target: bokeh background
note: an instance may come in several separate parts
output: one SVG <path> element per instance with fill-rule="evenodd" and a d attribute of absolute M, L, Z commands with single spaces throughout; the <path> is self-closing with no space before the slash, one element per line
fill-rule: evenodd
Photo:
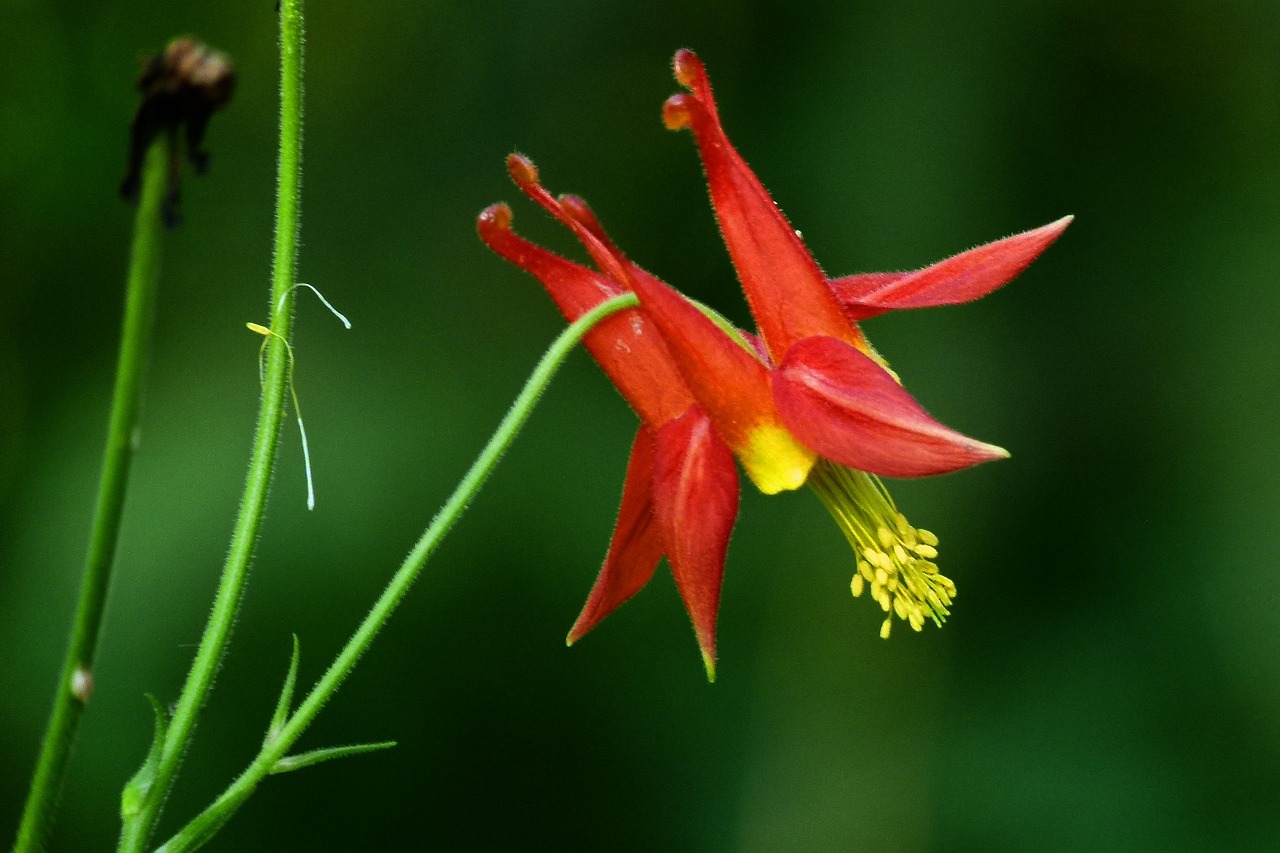
<path fill-rule="evenodd" d="M 1272 0 L 1215 2 L 590 2 L 398 3 L 310 5 L 302 279 L 318 285 L 355 323 L 347 333 L 310 298 L 300 300 L 297 379 L 314 456 L 319 506 L 307 513 L 297 434 L 287 431 L 261 548 L 230 653 L 165 817 L 169 830 L 204 805 L 253 755 L 298 633 L 304 684 L 317 676 L 468 464 L 562 323 L 536 282 L 489 253 L 474 236 L 474 216 L 491 201 L 511 200 L 521 232 L 572 254 L 576 247 L 508 184 L 502 158 L 517 148 L 536 159 L 550 188 L 584 194 L 635 260 L 744 324 L 748 318 L 711 215 L 691 138 L 661 128 L 672 51 L 693 46 L 708 64 L 730 133 L 830 273 L 918 267 L 964 248 L 1073 213 L 1076 224 L 1014 285 L 974 305 L 874 319 L 867 331 L 925 405 L 947 424 L 1011 448 L 1013 459 L 944 478 L 891 484 L 910 519 L 937 532 L 960 597 L 947 628 L 879 640 L 877 608 L 847 594 L 852 555 L 819 503 L 806 492 L 768 499 L 747 489 L 730 553 L 720 621 L 720 680 L 707 685 L 686 618 L 667 572 L 575 648 L 562 646 L 608 541 L 635 419 L 586 355 L 574 355 L 510 454 L 303 746 L 395 738 L 398 749 L 270 779 L 212 846 L 221 850 L 1265 850 L 1280 836 L 1279 432 L 1280 400 L 1280 10 Z M 257 339 L 243 323 L 264 320 L 272 220 L 277 73 L 272 3 L 43 2 L 0 2 L 0 829 L 12 832 L 45 720 L 83 555 L 108 407 L 132 210 L 118 199 L 138 56 L 190 31 L 235 56 L 240 90 L 209 130 L 212 173 L 183 181 L 185 224 L 168 237 L 148 399 L 97 676 L 52 849 L 107 850 L 115 841 L 119 787 L 141 760 L 152 726 L 146 693 L 173 700 L 206 615 L 242 483 L 257 395 Z"/>

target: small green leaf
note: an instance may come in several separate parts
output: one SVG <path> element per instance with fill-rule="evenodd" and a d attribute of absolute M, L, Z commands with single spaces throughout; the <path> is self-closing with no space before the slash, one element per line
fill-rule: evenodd
<path fill-rule="evenodd" d="M 168 722 L 168 712 L 154 696 L 146 694 L 153 708 L 155 720 L 153 739 L 147 755 L 138 771 L 126 783 L 122 791 L 121 806 L 121 815 L 126 821 L 139 813 L 152 785 L 163 748 Z"/>
<path fill-rule="evenodd" d="M 391 748 L 398 745 L 393 741 L 375 743 L 351 745 L 319 749 L 295 755 L 285 757 L 276 762 L 269 772 L 274 775 L 291 771 L 314 765 L 332 759 L 344 757 Z"/>
<path fill-rule="evenodd" d="M 298 638 L 294 633 L 293 638 L 293 649 L 289 669 L 264 739 L 264 744 L 270 743 L 274 739 L 285 724 L 291 705 L 295 686 L 300 655 L 300 646 Z"/>

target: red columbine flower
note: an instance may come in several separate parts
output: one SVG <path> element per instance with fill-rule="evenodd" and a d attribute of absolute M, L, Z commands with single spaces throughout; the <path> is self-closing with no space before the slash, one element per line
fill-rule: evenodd
<path fill-rule="evenodd" d="M 613 244 L 583 200 L 570 196 L 553 199 L 540 185 L 532 163 L 514 154 L 507 164 L 519 187 L 577 235 L 598 267 L 598 273 L 534 246 L 510 232 L 510 209 L 495 205 L 480 216 L 480 235 L 494 250 L 539 278 L 570 321 L 610 296 L 630 290 L 639 295 L 643 311 L 626 311 L 606 321 L 585 339 L 589 349 L 643 421 L 633 449 L 614 538 L 594 589 L 568 640 L 574 642 L 647 582 L 660 555 L 666 553 L 697 634 L 709 675 L 714 675 L 714 634 L 724 556 L 738 506 L 732 455 L 737 455 L 750 479 L 766 494 L 811 485 L 856 550 L 857 570 L 850 585 L 855 597 L 868 588 L 887 615 L 880 632 L 887 638 L 894 614 L 919 631 L 926 616 L 941 625 L 956 588 L 935 566 L 937 537 L 909 525 L 876 475 L 917 476 L 944 473 L 1008 455 L 1002 449 L 961 435 L 933 420 L 907 393 L 860 333 L 856 321 L 890 310 L 967 302 L 995 289 L 1016 275 L 1064 229 L 1070 218 L 975 249 L 917 272 L 858 275 L 829 281 L 721 129 L 704 70 L 692 52 L 676 54 L 676 75 L 693 93 L 669 98 L 663 113 L 669 128 L 692 127 L 703 156 L 717 216 L 761 333 L 760 339 L 732 328 L 628 260 Z"/>

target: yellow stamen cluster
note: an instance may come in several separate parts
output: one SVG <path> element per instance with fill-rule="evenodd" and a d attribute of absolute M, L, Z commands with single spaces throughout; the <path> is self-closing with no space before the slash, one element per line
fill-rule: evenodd
<path fill-rule="evenodd" d="M 853 596 L 860 597 L 867 590 L 887 615 L 880 629 L 880 637 L 888 639 L 895 615 L 920 632 L 927 617 L 940 626 L 948 615 L 956 590 L 953 582 L 940 573 L 936 563 L 938 538 L 929 531 L 912 527 L 896 506 L 881 481 L 876 476 L 821 460 L 812 471 L 809 482 L 853 547 L 857 557 L 857 568 L 850 585 Z"/>

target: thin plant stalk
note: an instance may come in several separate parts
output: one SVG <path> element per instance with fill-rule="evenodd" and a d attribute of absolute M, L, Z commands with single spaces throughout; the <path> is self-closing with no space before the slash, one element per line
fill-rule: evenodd
<path fill-rule="evenodd" d="M 344 681 L 396 609 L 436 549 L 465 510 L 523 426 L 552 377 L 580 340 L 600 321 L 614 313 L 639 304 L 634 294 L 623 294 L 595 307 L 565 329 L 544 355 L 491 438 L 390 581 L 375 604 L 321 678 L 277 732 L 264 743 L 263 748 L 246 770 L 206 809 L 157 849 L 157 853 L 177 853 L 196 849 L 207 841 L 249 797 L 266 776 L 283 768 L 279 763 Z"/>
<path fill-rule="evenodd" d="M 144 849 L 171 789 L 229 641 L 258 538 L 285 413 L 289 362 L 286 344 L 291 334 L 300 209 L 303 79 L 303 0 L 285 0 L 280 4 L 281 104 L 275 239 L 272 283 L 268 309 L 272 330 L 263 379 L 258 417 L 243 497 L 212 610 L 185 683 L 168 723 L 151 782 L 135 811 L 124 816 L 118 850 L 139 853 Z"/>
<path fill-rule="evenodd" d="M 163 227 L 162 210 L 168 185 L 169 139 L 164 133 L 149 147 L 144 163 L 127 280 L 123 327 L 108 431 L 87 556 L 67 652 L 59 675 L 52 709 L 15 842 L 15 853 L 42 850 L 53 824 L 80 721 L 92 691 L 94 661 L 110 583 L 142 403 L 145 370 L 148 361 L 160 272 Z"/>

